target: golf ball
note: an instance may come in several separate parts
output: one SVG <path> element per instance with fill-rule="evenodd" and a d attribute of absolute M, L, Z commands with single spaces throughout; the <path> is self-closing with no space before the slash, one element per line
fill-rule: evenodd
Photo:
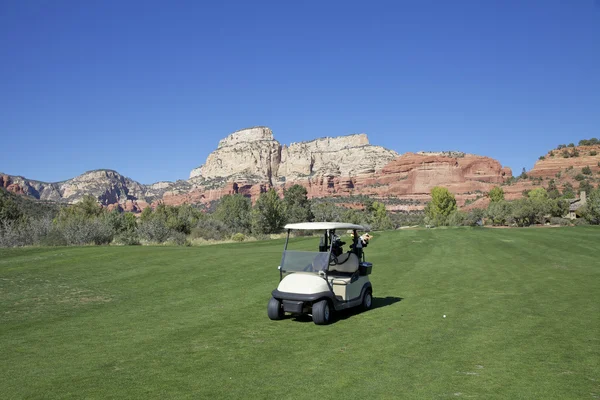
<path fill-rule="evenodd" d="M 443 315 L 443 318 L 446 318 L 446 315 Z"/>

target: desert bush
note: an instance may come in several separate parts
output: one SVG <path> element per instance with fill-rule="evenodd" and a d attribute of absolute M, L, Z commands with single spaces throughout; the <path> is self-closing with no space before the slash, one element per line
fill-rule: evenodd
<path fill-rule="evenodd" d="M 583 173 L 581 174 L 587 175 L 591 175 L 592 173 L 591 168 L 589 166 L 584 166 L 586 167 L 583 167 L 581 172 Z"/>
<path fill-rule="evenodd" d="M 188 240 L 187 236 L 184 232 L 174 231 L 176 230 L 171 230 L 171 234 L 167 240 L 169 242 L 179 246 L 191 246 L 191 242 Z"/>
<path fill-rule="evenodd" d="M 450 214 L 447 218 L 446 223 L 449 226 L 463 226 L 466 217 L 465 213 L 459 210 L 456 210 Z"/>
<path fill-rule="evenodd" d="M 172 235 L 173 231 L 167 226 L 166 222 L 161 218 L 151 218 L 140 222 L 137 231 L 140 238 L 154 243 L 163 243 Z"/>
<path fill-rule="evenodd" d="M 586 226 L 591 224 L 585 219 L 583 218 L 578 218 L 574 220 L 573 219 L 572 224 L 575 226 Z"/>
<path fill-rule="evenodd" d="M 469 211 L 465 213 L 464 219 L 463 221 L 463 225 L 468 226 L 480 226 L 485 215 L 485 210 L 483 209 L 477 208 Z"/>
<path fill-rule="evenodd" d="M 592 156 L 596 156 L 597 155 L 597 151 L 593 150 L 588 153 Z"/>
<path fill-rule="evenodd" d="M 226 225 L 221 221 L 217 220 L 210 216 L 206 217 L 206 218 L 199 220 L 194 228 L 192 228 L 191 235 L 191 239 L 201 238 L 207 240 L 224 240 L 230 237 L 232 233 Z"/>
<path fill-rule="evenodd" d="M 114 231 L 109 221 L 101 216 L 88 219 L 80 215 L 75 215 L 59 222 L 58 226 L 68 245 L 80 245 L 93 244 L 100 245 L 110 243 L 113 239 L 114 235 Z"/>
<path fill-rule="evenodd" d="M 393 224 L 394 228 L 398 228 L 404 226 L 408 226 L 423 225 L 424 223 L 425 214 L 422 212 L 390 212 L 390 218 Z"/>
<path fill-rule="evenodd" d="M 539 160 L 545 160 L 545 156 L 541 156 L 540 155 Z"/>
<path fill-rule="evenodd" d="M 580 173 L 578 174 L 573 178 L 578 181 L 583 181 L 585 178 L 583 174 Z"/>
<path fill-rule="evenodd" d="M 116 235 L 114 239 L 114 242 L 118 244 L 127 245 L 140 245 L 140 238 L 139 234 L 136 230 L 132 231 L 128 231 L 126 230 Z"/>
<path fill-rule="evenodd" d="M 9 220 L 0 221 L 0 247 L 18 247 L 32 244 L 31 235 L 26 224 L 19 221 Z"/>
<path fill-rule="evenodd" d="M 235 233 L 235 234 L 231 236 L 231 240 L 238 242 L 243 242 L 246 238 L 246 236 L 242 233 Z"/>
<path fill-rule="evenodd" d="M 553 225 L 568 226 L 572 225 L 570 220 L 566 218 L 556 217 L 551 217 L 549 222 Z"/>

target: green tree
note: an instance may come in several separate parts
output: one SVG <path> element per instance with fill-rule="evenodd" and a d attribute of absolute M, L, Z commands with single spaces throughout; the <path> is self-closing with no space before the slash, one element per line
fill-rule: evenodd
<path fill-rule="evenodd" d="M 529 191 L 528 193 L 528 197 L 534 201 L 544 201 L 548 199 L 549 197 L 547 192 L 546 189 L 539 187 L 541 188 L 535 188 Z"/>
<path fill-rule="evenodd" d="M 583 208 L 582 213 L 584 217 L 589 223 L 594 224 L 600 224 L 600 188 L 592 191 L 588 194 L 586 205 Z"/>
<path fill-rule="evenodd" d="M 488 207 L 486 211 L 486 216 L 491 219 L 493 225 L 498 225 L 502 226 L 506 224 L 512 212 L 512 203 L 503 200 L 496 202 L 491 202 Z"/>
<path fill-rule="evenodd" d="M 268 234 L 280 232 L 286 222 L 285 205 L 274 189 L 271 189 L 260 196 L 255 205 L 252 211 L 252 230 L 257 233 Z"/>
<path fill-rule="evenodd" d="M 492 188 L 488 194 L 488 198 L 489 197 L 491 202 L 498 202 L 504 200 L 504 192 L 502 188 L 497 186 L 496 186 Z"/>
<path fill-rule="evenodd" d="M 536 188 L 529 191 L 528 196 L 531 206 L 533 210 L 533 220 L 530 221 L 530 223 L 536 223 L 543 224 L 547 217 L 551 216 L 552 206 L 552 201 L 550 200 L 546 189 L 539 187 L 541 188 Z"/>
<path fill-rule="evenodd" d="M 365 220 L 365 213 L 361 211 L 354 209 L 348 209 L 343 212 L 341 219 L 341 221 L 360 225 L 367 223 Z"/>
<path fill-rule="evenodd" d="M 571 199 L 575 198 L 575 195 L 573 187 L 571 183 L 568 182 L 563 185 L 562 196 L 562 197 L 567 199 Z"/>
<path fill-rule="evenodd" d="M 589 181 L 585 180 L 584 180 L 580 182 L 579 188 L 579 192 L 583 191 L 587 193 L 585 194 L 589 194 L 592 192 L 593 188 Z"/>
<path fill-rule="evenodd" d="M 61 209 L 58 216 L 58 221 L 63 221 L 74 218 L 79 218 L 85 220 L 97 217 L 104 213 L 104 209 L 102 207 L 97 201 L 95 197 L 91 195 L 85 195 L 82 200 L 74 204 L 67 207 Z"/>
<path fill-rule="evenodd" d="M 526 170 L 523 166 L 522 171 L 522 172 L 520 176 L 518 177 L 521 179 L 528 179 L 528 176 L 526 172 Z"/>
<path fill-rule="evenodd" d="M 372 205 L 372 211 L 370 220 L 372 228 L 378 230 L 389 230 L 393 228 L 393 225 L 391 220 L 386 209 L 385 204 L 375 201 Z"/>
<path fill-rule="evenodd" d="M 23 215 L 20 209 L 15 201 L 11 198 L 9 194 L 0 189 L 0 222 L 7 221 L 16 221 L 22 219 Z"/>
<path fill-rule="evenodd" d="M 446 188 L 437 186 L 433 188 L 431 191 L 432 200 L 425 206 L 425 213 L 430 223 L 439 226 L 447 225 L 449 215 L 453 213 L 457 209 L 455 196 Z"/>
<path fill-rule="evenodd" d="M 235 194 L 233 195 L 227 195 L 221 198 L 221 199 L 214 214 L 215 219 L 222 222 L 230 231 L 237 233 L 249 233 L 252 225 L 251 206 L 251 200 L 240 194 Z"/>
<path fill-rule="evenodd" d="M 513 201 L 512 204 L 511 217 L 518 226 L 526 226 L 530 225 L 535 222 L 535 217 L 536 213 L 533 206 L 531 199 L 527 198 L 524 198 Z"/>
<path fill-rule="evenodd" d="M 548 184 L 547 193 L 548 193 L 548 197 L 552 199 L 556 199 L 560 197 L 560 193 L 556 185 L 555 179 L 551 179 Z"/>
<path fill-rule="evenodd" d="M 140 221 L 143 222 L 147 221 L 151 219 L 153 214 L 153 210 L 151 206 L 148 206 L 142 210 L 142 212 L 140 215 Z"/>
<path fill-rule="evenodd" d="M 311 221 L 313 217 L 311 210 L 311 205 L 307 195 L 307 191 L 305 187 L 295 184 L 288 189 L 284 189 L 284 202 L 286 210 L 287 221 L 291 223 Z"/>
<path fill-rule="evenodd" d="M 314 216 L 314 221 L 325 222 L 337 222 L 341 221 L 343 216 L 346 211 L 340 207 L 329 201 L 319 200 L 315 201 L 313 200 L 311 207 L 311 211 Z"/>

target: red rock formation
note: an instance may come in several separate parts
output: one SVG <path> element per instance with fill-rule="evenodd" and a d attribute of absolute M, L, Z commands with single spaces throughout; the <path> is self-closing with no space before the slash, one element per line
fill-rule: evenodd
<path fill-rule="evenodd" d="M 595 175 L 600 169 L 598 165 L 600 161 L 600 145 L 593 146 L 580 146 L 558 150 L 556 149 L 549 152 L 544 156 L 544 159 L 539 160 L 535 163 L 534 168 L 527 174 L 533 177 L 551 178 L 555 178 L 559 172 L 564 171 L 570 168 L 580 170 L 588 165 Z M 564 157 L 563 154 L 573 155 L 578 153 L 579 155 L 575 157 Z"/>
<path fill-rule="evenodd" d="M 2 187 L 6 189 L 6 190 L 19 195 L 25 195 L 26 193 L 22 186 L 21 186 L 17 183 L 13 182 L 10 176 L 6 175 L 0 175 L 0 187 Z"/>

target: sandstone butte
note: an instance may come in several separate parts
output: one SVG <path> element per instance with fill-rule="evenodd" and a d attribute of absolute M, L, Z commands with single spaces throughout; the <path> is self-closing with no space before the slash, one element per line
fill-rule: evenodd
<path fill-rule="evenodd" d="M 350 207 L 361 207 L 354 196 L 365 195 L 384 200 L 390 210 L 421 210 L 430 197 L 429 192 L 433 186 L 444 186 L 454 193 L 460 206 L 466 209 L 487 206 L 486 193 L 494 186 L 502 184 L 508 200 L 521 197 L 524 190 L 547 185 L 547 181 L 554 178 L 559 185 L 569 182 L 577 189 L 577 181 L 573 178 L 584 166 L 588 166 L 597 174 L 600 156 L 592 154 L 595 148 L 600 154 L 600 146 L 581 146 L 576 148 L 581 156 L 565 158 L 556 150 L 549 152 L 528 174 L 539 180 L 521 180 L 509 185 L 504 185 L 512 176 L 511 170 L 492 158 L 457 152 L 424 152 L 399 154 L 394 151 L 370 144 L 366 134 L 357 134 L 282 145 L 274 139 L 272 131 L 265 127 L 255 127 L 235 132 L 220 141 L 203 165 L 192 170 L 189 179 L 143 185 L 111 170 L 94 170 L 63 182 L 49 183 L 31 180 L 18 176 L 0 174 L 0 186 L 15 193 L 58 202 L 75 203 L 87 194 L 94 195 L 105 207 L 135 212 L 162 202 L 169 205 L 208 203 L 220 199 L 223 195 L 241 193 L 255 201 L 261 193 L 273 187 L 280 193 L 295 183 L 306 187 L 310 198 L 327 197 L 339 197 L 341 202 Z"/>

